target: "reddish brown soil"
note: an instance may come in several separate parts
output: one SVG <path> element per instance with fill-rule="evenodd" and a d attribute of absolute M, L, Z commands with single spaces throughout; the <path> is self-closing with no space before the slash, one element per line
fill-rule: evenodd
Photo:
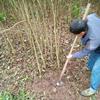
<path fill-rule="evenodd" d="M 62 86 L 56 86 L 56 84 L 59 78 L 59 76 L 61 72 L 61 70 L 59 71 L 52 71 L 50 70 L 45 73 L 42 78 L 43 79 L 37 79 L 35 80 L 31 83 L 27 83 L 26 85 L 26 89 L 28 90 L 32 90 L 33 93 L 36 93 L 36 100 L 92 100 L 88 97 L 89 98 L 83 97 L 80 95 L 80 91 L 82 91 L 82 90 L 87 88 L 89 83 L 89 74 L 90 74 L 88 70 L 83 66 L 83 69 L 80 65 L 80 68 L 76 66 L 79 66 L 79 63 L 77 62 L 71 62 L 71 66 L 69 63 L 69 66 L 66 68 L 69 69 L 64 75 L 63 79 L 62 79 L 64 83 Z M 96 96 L 98 99 L 96 100 L 99 100 L 100 94 L 97 94 Z"/>

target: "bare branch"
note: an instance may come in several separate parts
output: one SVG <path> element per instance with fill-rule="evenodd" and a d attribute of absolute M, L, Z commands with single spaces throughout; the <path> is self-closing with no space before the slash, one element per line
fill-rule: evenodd
<path fill-rule="evenodd" d="M 0 33 L 3 33 L 9 31 L 19 24 L 25 22 L 27 20 L 24 20 L 20 21 L 16 23 L 12 26 L 11 27 L 0 31 Z"/>

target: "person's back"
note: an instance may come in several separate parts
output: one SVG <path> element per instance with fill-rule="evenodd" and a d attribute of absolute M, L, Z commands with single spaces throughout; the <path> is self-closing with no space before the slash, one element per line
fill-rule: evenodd
<path fill-rule="evenodd" d="M 89 28 L 88 29 L 88 34 L 90 35 L 90 39 L 99 39 L 100 41 L 100 18 L 95 14 L 97 13 L 94 13 L 89 15 L 88 14 L 87 21 L 88 19 L 87 23 Z"/>
<path fill-rule="evenodd" d="M 95 51 L 100 53 L 100 18 L 95 14 L 97 13 L 93 13 L 93 14 L 88 15 L 87 19 L 88 21 L 87 20 L 88 28 L 88 33 L 87 31 L 88 36 L 91 41 L 96 41 L 92 44 L 91 44 L 93 48 L 97 47 L 97 49 Z"/>

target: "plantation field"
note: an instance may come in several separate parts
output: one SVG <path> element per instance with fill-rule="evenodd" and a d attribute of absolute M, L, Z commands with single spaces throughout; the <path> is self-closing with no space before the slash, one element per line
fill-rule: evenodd
<path fill-rule="evenodd" d="M 77 18 L 82 18 L 86 6 L 89 1 L 83 0 L 46 0 L 7 0 L 0 0 L 0 100 L 100 100 L 100 93 L 96 93 L 96 98 L 84 97 L 80 96 L 80 91 L 86 89 L 89 85 L 90 72 L 86 68 L 87 57 L 82 59 L 73 59 L 69 62 L 62 80 L 64 82 L 63 86 L 55 86 L 59 78 L 65 62 L 66 60 L 66 56 L 69 52 L 73 42 L 75 36 L 69 32 L 69 26 L 72 19 Z M 73 51 L 74 52 L 82 48 L 79 37 Z"/>

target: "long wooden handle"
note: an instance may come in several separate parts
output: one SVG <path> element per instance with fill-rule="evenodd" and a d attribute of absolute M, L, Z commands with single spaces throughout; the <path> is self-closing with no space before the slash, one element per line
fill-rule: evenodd
<path fill-rule="evenodd" d="M 60 76 L 59 80 L 60 82 L 65 71 L 69 61 L 70 61 L 70 57 L 69 59 L 68 57 L 65 63 L 62 71 Z M 88 15 L 89 9 L 91 5 L 89 2 L 88 5 L 87 5 L 85 13 L 82 19 L 83 20 L 85 20 L 87 15 Z M 73 42 L 72 46 L 68 55 L 70 55 L 72 52 L 75 44 L 78 37 L 79 36 L 76 36 Z"/>

